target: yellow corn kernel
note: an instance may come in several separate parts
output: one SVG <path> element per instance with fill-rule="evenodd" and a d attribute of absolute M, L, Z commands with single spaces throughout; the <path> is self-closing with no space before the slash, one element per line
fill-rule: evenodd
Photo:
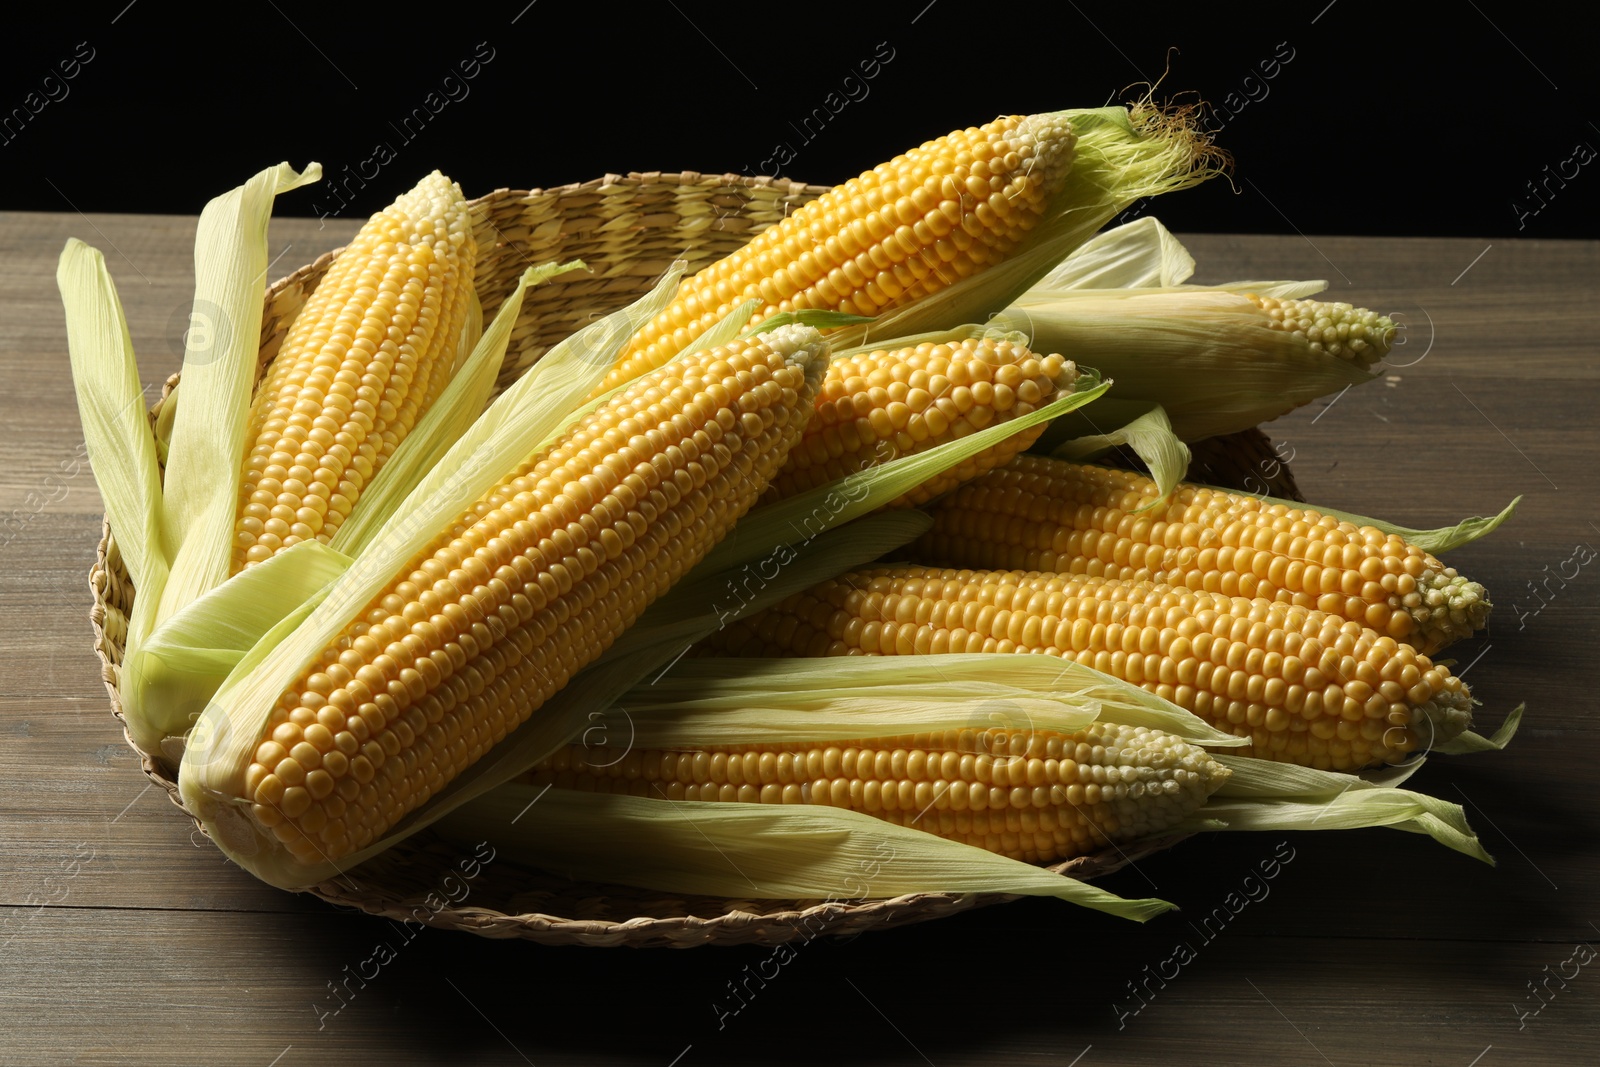
<path fill-rule="evenodd" d="M 458 186 L 436 172 L 370 219 L 337 257 L 294 320 L 257 390 L 249 415 L 246 456 L 234 545 L 234 572 L 305 539 L 330 541 L 367 485 L 447 383 L 470 303 L 476 250 L 465 202 Z"/>
<path fill-rule="evenodd" d="M 1036 653 L 1060 656 L 1140 686 L 1251 742 L 1241 754 L 1327 769 L 1352 770 L 1391 762 L 1457 735 L 1470 724 L 1472 698 L 1462 682 L 1413 648 L 1338 616 L 1261 599 L 1235 598 L 1158 585 L 1038 572 L 943 570 L 913 564 L 848 573 L 726 628 L 705 643 L 706 650 L 746 656 L 902 655 L 936 653 Z"/>
<path fill-rule="evenodd" d="M 1118 843 L 1156 836 L 1183 821 L 1229 778 L 1230 772 L 1202 749 L 1158 730 L 1100 722 L 1075 733 L 999 728 L 954 730 L 865 740 L 719 747 L 687 751 L 634 751 L 573 745 L 557 751 L 524 777 L 531 785 L 679 800 L 795 803 L 844 807 L 1028 862 L 1055 863 Z"/>
<path fill-rule="evenodd" d="M 604 651 L 648 605 L 705 555 L 754 501 L 799 436 L 827 361 L 827 347 L 811 328 L 792 327 L 677 360 L 637 381 L 488 493 L 465 518 L 435 539 L 303 674 L 272 711 L 245 778 L 256 821 L 301 862 L 335 861 L 375 839 L 452 780 Z"/>
<path fill-rule="evenodd" d="M 816 411 L 800 441 L 764 496 L 764 501 L 791 496 L 864 469 L 962 438 L 991 424 L 1024 416 L 1071 388 L 1077 376 L 1076 365 L 1059 355 L 1038 356 L 1022 345 L 1003 340 L 968 340 L 946 344 L 926 343 L 912 348 L 872 352 L 835 360 L 830 366 L 816 403 Z M 1007 461 L 1028 447 L 1046 427 L 1042 423 L 972 457 L 895 500 L 894 506 L 915 506 Z"/>

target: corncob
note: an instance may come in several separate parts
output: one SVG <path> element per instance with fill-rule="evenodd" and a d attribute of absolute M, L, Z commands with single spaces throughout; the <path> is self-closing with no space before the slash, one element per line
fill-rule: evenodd
<path fill-rule="evenodd" d="M 848 573 L 723 630 L 705 645 L 710 651 L 747 656 L 1021 652 L 1058 655 L 1143 687 L 1252 744 L 1246 754 L 1327 769 L 1350 770 L 1386 763 L 1460 734 L 1470 722 L 1471 698 L 1464 684 L 1411 647 L 1337 616 L 1261 599 L 1235 598 L 1150 584 L 1032 572 L 972 571 L 903 565 Z"/>
<path fill-rule="evenodd" d="M 1135 473 L 1033 456 L 1023 456 L 970 482 L 934 506 L 935 525 L 913 550 L 922 559 L 951 566 L 1047 571 L 1158 583 L 1228 596 L 1261 597 L 1342 616 L 1431 654 L 1485 626 L 1491 606 L 1484 588 L 1398 536 L 1240 494 L 1181 484 L 1165 507 L 1134 514 L 1161 496 L 1153 481 Z"/>
<path fill-rule="evenodd" d="M 470 304 L 476 249 L 461 189 L 436 171 L 371 219 L 338 256 L 291 325 L 256 394 L 249 416 L 246 454 L 234 546 L 234 573 L 306 538 L 330 542 L 365 487 L 447 383 Z"/>
<path fill-rule="evenodd" d="M 924 343 L 913 348 L 865 353 L 835 360 L 829 367 L 816 402 L 816 410 L 800 440 L 762 500 L 788 497 L 856 472 L 963 437 L 991 423 L 1025 415 L 1050 400 L 1059 391 L 1070 391 L 1078 373 L 1074 364 L 1059 355 L 1037 356 L 1022 345 L 1004 340 L 970 339 L 950 344 Z M 893 502 L 898 506 L 915 506 L 1007 461 L 1028 447 L 1046 427 L 1042 425 L 1019 433 L 934 478 Z"/>
<path fill-rule="evenodd" d="M 1341 359 L 1368 370 L 1388 355 L 1396 328 L 1394 322 L 1386 316 L 1343 302 L 1265 297 L 1250 293 L 1245 297 L 1266 313 L 1271 327 L 1303 338 L 1313 353 Z"/>
<path fill-rule="evenodd" d="M 848 808 L 1027 862 L 1055 863 L 1120 842 L 1155 836 L 1187 817 L 1227 780 L 1230 772 L 1200 748 L 1157 730 L 1099 722 L 1073 734 L 1001 728 L 957 730 L 847 742 L 724 747 L 677 751 L 642 751 L 573 745 L 557 751 L 524 777 L 529 784 L 675 800 L 809 804 Z"/>
<path fill-rule="evenodd" d="M 1041 219 L 1070 169 L 1075 135 L 1063 113 L 1005 117 L 930 141 L 835 188 L 757 236 L 745 247 L 685 280 L 675 300 L 632 339 L 597 392 L 605 391 L 664 363 L 743 300 L 758 298 L 764 303 L 753 322 L 785 310 L 822 309 L 872 316 L 947 287 L 1005 258 Z"/>
<path fill-rule="evenodd" d="M 1248 429 L 1317 399 L 1371 381 L 1396 339 L 1396 326 L 1390 319 L 1347 303 L 1290 297 L 1320 288 L 1319 282 L 1244 282 L 1212 287 L 1182 284 L 1193 269 L 1193 260 L 1162 227 L 1148 219 L 1111 230 L 1088 243 L 1045 278 L 984 321 L 991 328 L 1024 331 L 1039 348 L 1067 353 L 1113 382 L 1112 399 L 1159 403 L 1180 439 L 1191 442 Z M 1154 259 L 1160 262 L 1159 272 L 1143 271 Z"/>
<path fill-rule="evenodd" d="M 793 327 L 683 358 L 638 380 L 485 495 L 457 526 L 440 534 L 303 673 L 272 710 L 259 737 L 230 742 L 225 755 L 185 770 L 184 795 L 237 811 L 264 846 L 280 845 L 296 862 L 335 861 L 367 844 L 424 802 L 520 723 L 614 641 L 650 603 L 699 560 L 752 504 L 799 435 L 826 365 L 827 347 L 811 328 Z"/>

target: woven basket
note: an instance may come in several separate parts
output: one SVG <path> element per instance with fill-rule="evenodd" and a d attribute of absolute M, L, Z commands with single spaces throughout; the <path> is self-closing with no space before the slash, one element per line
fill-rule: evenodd
<path fill-rule="evenodd" d="M 478 249 L 477 287 L 487 323 L 528 264 L 581 257 L 592 271 L 567 273 L 528 291 L 510 343 L 500 386 L 512 380 L 555 343 L 589 322 L 643 295 L 674 259 L 686 259 L 692 272 L 724 256 L 826 189 L 787 181 L 689 173 L 613 175 L 586 183 L 533 192 L 500 190 L 471 203 Z M 706 944 L 777 943 L 927 920 L 1014 898 L 1003 894 L 928 893 L 865 901 L 776 901 L 689 897 L 611 885 L 577 883 L 497 859 L 477 866 L 456 847 L 424 831 L 342 877 L 309 890 L 320 898 L 376 915 L 501 938 L 523 938 L 553 944 L 689 947 Z M 114 713 L 122 720 L 119 679 L 134 589 L 107 526 L 90 577 L 95 644 Z M 1196 445 L 1192 479 L 1300 499 L 1291 476 L 1258 430 Z M 263 367 L 275 356 L 289 324 L 337 254 L 328 253 L 276 283 L 267 291 L 260 352 Z M 1075 859 L 1051 869 L 1082 879 L 1100 877 L 1177 842 L 1170 837 Z M 142 753 L 143 769 L 181 809 L 174 766 Z M 464 862 L 478 874 L 468 881 L 455 873 Z M 152 417 L 178 380 L 173 376 Z"/>

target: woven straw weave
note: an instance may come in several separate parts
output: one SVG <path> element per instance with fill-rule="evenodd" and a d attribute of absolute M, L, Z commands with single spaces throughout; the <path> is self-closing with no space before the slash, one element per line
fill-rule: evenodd
<path fill-rule="evenodd" d="M 510 342 L 500 386 L 515 378 L 555 343 L 587 323 L 643 295 L 675 259 L 686 259 L 691 272 L 721 258 L 825 189 L 787 181 L 689 173 L 612 175 L 586 183 L 533 192 L 499 190 L 471 203 L 479 254 L 476 282 L 487 323 L 527 265 L 581 258 L 591 271 L 569 273 L 529 290 Z M 922 921 L 1013 898 L 1000 894 L 924 893 L 883 901 L 775 901 L 691 897 L 619 886 L 578 883 L 518 866 L 504 857 L 474 865 L 472 857 L 424 831 L 346 875 L 310 890 L 325 900 L 385 917 L 501 938 L 523 938 L 553 944 L 692 947 L 705 944 L 782 943 Z M 114 712 L 120 720 L 119 673 L 134 590 L 107 526 L 90 579 L 95 646 Z M 1193 479 L 1255 489 L 1245 478 L 1261 479 L 1273 495 L 1299 498 L 1291 477 L 1258 430 L 1197 445 Z M 329 253 L 274 284 L 267 292 L 260 350 L 263 366 L 276 355 L 288 326 L 337 253 Z M 1179 838 L 1166 838 L 1073 860 L 1052 869 L 1081 878 L 1099 877 L 1173 844 Z M 174 766 L 143 755 L 143 769 L 181 809 Z"/>

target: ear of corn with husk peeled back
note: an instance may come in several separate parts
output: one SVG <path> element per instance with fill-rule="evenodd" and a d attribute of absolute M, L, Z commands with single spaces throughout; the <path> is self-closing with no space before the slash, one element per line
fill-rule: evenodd
<path fill-rule="evenodd" d="M 761 301 L 753 322 L 781 313 L 816 310 L 875 317 L 873 335 L 892 337 L 961 325 L 1004 305 L 1125 207 L 1140 198 L 1185 188 L 1221 172 L 1228 162 L 1183 109 L 1163 111 L 1145 102 L 1126 108 L 1103 108 L 1006 117 L 927 142 L 831 190 L 757 236 L 749 244 L 686 280 L 673 303 L 632 339 L 599 389 L 609 389 L 662 363 L 745 299 Z M 839 330 L 836 348 L 864 342 L 863 326 Z"/>
<path fill-rule="evenodd" d="M 1254 755 L 1315 767 L 1351 771 L 1401 760 L 1413 752 L 1453 739 L 1471 724 L 1471 698 L 1462 682 L 1409 646 L 1334 615 L 1266 600 L 1195 592 L 1147 583 L 1041 572 L 950 570 L 907 564 L 848 573 L 721 631 L 705 647 L 731 655 L 902 655 L 991 652 L 1044 654 L 1069 659 L 1146 688 L 1218 727 L 1251 740 Z"/>
<path fill-rule="evenodd" d="M 809 327 L 792 327 L 672 362 L 635 382 L 514 471 L 408 564 L 270 708 L 236 708 L 225 743 L 206 747 L 202 761 L 186 757 L 180 782 L 187 802 L 233 850 L 256 863 L 335 862 L 382 835 L 500 741 L 606 648 L 725 534 L 755 499 L 799 436 L 827 362 L 827 347 Z"/>
<path fill-rule="evenodd" d="M 1485 626 L 1491 606 L 1484 588 L 1401 537 L 1326 516 L 1309 507 L 1293 507 L 1219 489 L 1183 484 L 1162 506 L 1152 509 L 1162 495 L 1153 481 L 1132 472 L 1032 456 L 1020 457 L 969 482 L 934 505 L 935 527 L 915 547 L 918 557 L 937 564 L 1000 570 L 1036 570 L 1156 583 L 1233 597 L 1260 597 L 1338 615 L 1431 654 Z"/>

